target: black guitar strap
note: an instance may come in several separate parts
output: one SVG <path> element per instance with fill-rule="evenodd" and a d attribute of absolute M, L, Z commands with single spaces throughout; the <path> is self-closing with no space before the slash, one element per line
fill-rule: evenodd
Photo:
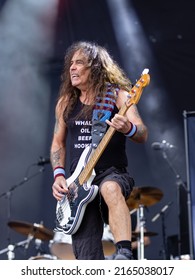
<path fill-rule="evenodd" d="M 92 148 L 95 149 L 96 149 L 99 143 L 103 137 L 107 129 L 107 125 L 106 122 L 99 121 L 93 120 L 92 123 L 92 132 L 91 130 L 92 138 Z"/>

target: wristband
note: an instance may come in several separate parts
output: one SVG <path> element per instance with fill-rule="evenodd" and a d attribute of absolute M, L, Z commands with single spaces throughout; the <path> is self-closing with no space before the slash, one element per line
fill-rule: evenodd
<path fill-rule="evenodd" d="M 131 137 L 135 134 L 137 130 L 137 127 L 134 123 L 133 125 L 130 121 L 131 126 L 130 130 L 125 134 L 123 134 L 127 137 Z"/>
<path fill-rule="evenodd" d="M 65 177 L 65 169 L 62 167 L 59 166 L 55 168 L 53 172 L 54 177 L 54 181 L 58 176 L 62 176 Z"/>

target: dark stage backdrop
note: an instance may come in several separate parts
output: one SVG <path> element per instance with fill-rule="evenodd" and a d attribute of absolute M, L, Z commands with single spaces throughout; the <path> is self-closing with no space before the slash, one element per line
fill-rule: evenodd
<path fill-rule="evenodd" d="M 186 179 L 186 170 L 183 119 L 183 110 L 194 111 L 194 96 L 193 87 L 195 63 L 195 28 L 195 4 L 194 0 L 155 1 L 129 0 L 114 1 L 124 5 L 127 17 L 122 27 L 120 23 L 121 15 L 118 9 L 113 15 L 106 0 L 59 0 L 54 21 L 52 17 L 54 9 L 48 5 L 58 1 L 47 1 L 47 6 L 43 5 L 43 0 L 37 2 L 40 6 L 35 5 L 36 1 L 0 1 L 0 12 L 1 22 L 0 37 L 1 41 L 0 54 L 2 70 L 0 74 L 1 93 L 0 110 L 1 114 L 0 123 L 1 132 L 0 143 L 0 162 L 1 194 L 6 193 L 0 200 L 0 250 L 7 248 L 8 244 L 16 244 L 28 237 L 7 227 L 8 220 L 16 220 L 34 223 L 42 223 L 50 230 L 55 226 L 55 210 L 56 202 L 52 196 L 51 189 L 53 179 L 51 166 L 47 164 L 43 169 L 36 164 L 40 156 L 48 157 L 51 143 L 55 118 L 54 111 L 60 84 L 60 76 L 62 72 L 64 55 L 68 46 L 75 41 L 84 40 L 94 41 L 108 48 L 113 56 L 126 71 L 134 83 L 140 76 L 144 66 L 150 68 L 151 83 L 144 91 L 138 106 L 140 113 L 149 129 L 149 135 L 148 142 L 143 145 L 137 145 L 129 141 L 127 147 L 129 166 L 129 170 L 133 176 L 138 187 L 149 186 L 160 189 L 163 193 L 163 199 L 151 206 L 145 207 L 144 211 L 147 230 L 158 234 L 151 238 L 151 245 L 145 248 L 145 258 L 150 259 L 164 259 L 166 255 L 166 240 L 178 235 L 179 227 L 187 221 L 187 216 L 179 217 L 180 206 L 177 200 L 177 174 L 185 183 Z M 36 254 L 34 240 L 26 250 L 20 246 L 15 249 L 15 259 L 26 259 Z M 160 142 L 164 139 L 172 144 L 174 148 L 166 150 L 166 159 L 162 150 L 154 150 L 151 146 L 153 142 Z M 161 215 L 154 223 L 152 219 L 166 204 L 170 204 L 164 214 L 164 222 Z M 44 243 L 44 252 L 50 254 L 50 245 L 48 241 Z M 146 46 L 142 44 L 140 33 L 135 27 L 141 27 Z M 0 254 L 0 259 L 7 259 L 7 252 Z M 121 41 L 118 37 L 124 32 L 128 32 Z M 29 180 L 25 178 L 34 174 L 38 174 Z M 136 40 L 136 50 L 131 48 Z M 15 188 L 9 197 L 11 186 Z M 119 34 L 115 33 L 118 27 Z M 131 11 L 135 12 L 132 17 Z M 182 203 L 187 204 L 185 199 Z M 113 19 L 116 24 L 114 28 Z"/>
<path fill-rule="evenodd" d="M 186 155 L 187 171 L 188 193 L 188 213 L 189 227 L 190 253 L 193 259 L 195 259 L 195 206 L 195 151 L 194 147 L 195 139 L 195 112 L 188 112 L 184 111 L 184 117 L 185 133 Z"/>

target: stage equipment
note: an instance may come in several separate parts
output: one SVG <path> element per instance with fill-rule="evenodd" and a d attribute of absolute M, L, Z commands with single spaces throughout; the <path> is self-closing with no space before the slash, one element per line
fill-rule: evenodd
<path fill-rule="evenodd" d="M 8 224 L 9 227 L 16 231 L 20 233 L 29 236 L 30 234 L 33 238 L 43 240 L 41 241 L 50 240 L 53 238 L 53 231 L 46 228 L 43 224 L 39 224 L 35 223 L 33 224 L 21 221 L 9 221 Z"/>
<path fill-rule="evenodd" d="M 185 144 L 186 162 L 187 184 L 187 196 L 188 216 L 189 247 L 190 253 L 190 259 L 195 259 L 195 111 L 190 111 L 192 112 L 183 111 L 184 125 Z"/>
<path fill-rule="evenodd" d="M 146 206 L 151 206 L 155 204 L 161 200 L 163 196 L 163 192 L 159 189 L 155 187 L 145 186 L 141 187 L 134 187 L 129 198 L 126 202 L 130 210 L 131 209 L 139 208 L 140 205 Z"/>

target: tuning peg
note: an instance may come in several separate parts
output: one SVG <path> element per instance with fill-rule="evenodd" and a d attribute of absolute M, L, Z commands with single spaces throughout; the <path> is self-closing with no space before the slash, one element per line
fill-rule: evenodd
<path fill-rule="evenodd" d="M 142 73 L 142 75 L 147 74 L 149 73 L 149 69 L 147 68 L 145 68 Z"/>

